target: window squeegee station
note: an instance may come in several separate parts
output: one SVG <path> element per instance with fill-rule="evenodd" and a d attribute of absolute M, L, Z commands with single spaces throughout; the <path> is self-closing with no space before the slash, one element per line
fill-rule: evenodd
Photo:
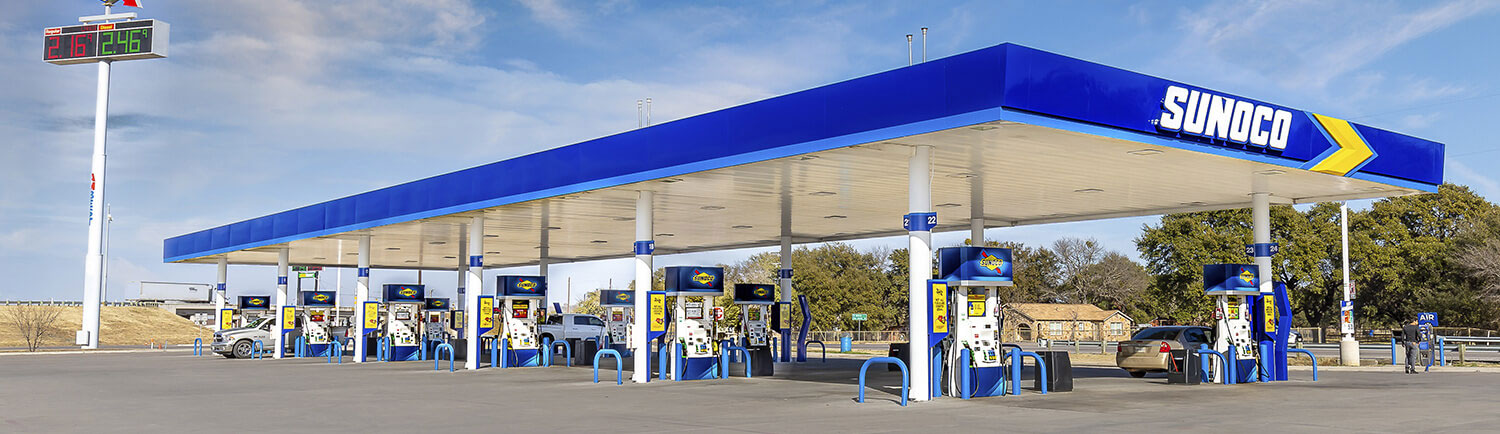
<path fill-rule="evenodd" d="M 979 240 L 985 228 L 1252 207 L 1257 276 L 1272 276 L 1269 206 L 1431 193 L 1442 183 L 1443 144 L 1305 111 L 1005 43 L 966 53 L 196 232 L 164 240 L 165 262 L 220 264 L 248 264 L 277 265 L 285 277 L 288 264 L 360 268 L 357 298 L 362 306 L 369 298 L 368 276 L 372 269 L 449 269 L 465 273 L 468 291 L 460 301 L 467 338 L 459 354 L 478 354 L 483 269 L 539 264 L 565 262 L 634 257 L 637 292 L 651 289 L 652 256 L 778 245 L 785 257 L 791 245 L 907 234 L 911 243 L 910 270 L 933 269 L 933 229 L 969 230 Z M 913 275 L 909 286 L 910 348 L 930 348 L 931 276 Z M 636 292 L 627 348 L 646 349 L 651 296 Z M 930 359 L 910 356 L 910 398 L 921 402 L 932 397 Z M 996 282 L 954 282 L 952 286 L 991 306 Z M 634 357 L 633 382 L 647 381 L 650 357 Z M 781 302 L 790 302 L 791 269 L 780 274 Z M 287 306 L 285 278 L 281 276 L 273 304 Z M 988 364 L 992 342 L 983 342 L 984 351 L 969 355 Z M 1270 279 L 1259 279 L 1258 294 L 1275 294 Z M 466 367 L 478 369 L 480 357 L 467 357 Z M 987 371 L 974 371 L 977 380 L 992 381 Z M 959 327 L 984 327 L 984 322 L 965 323 Z M 908 201 L 890 200 L 904 190 Z"/>

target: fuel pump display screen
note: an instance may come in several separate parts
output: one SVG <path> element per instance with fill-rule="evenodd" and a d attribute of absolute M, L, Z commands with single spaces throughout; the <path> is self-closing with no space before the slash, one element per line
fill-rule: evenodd
<path fill-rule="evenodd" d="M 406 311 L 398 311 L 394 313 L 397 321 L 406 321 L 412 319 L 411 313 Z"/>
<path fill-rule="evenodd" d="M 985 294 L 980 293 L 978 294 L 969 294 L 967 297 L 967 317 L 980 317 L 984 316 L 986 309 Z"/>
<path fill-rule="evenodd" d="M 310 316 L 312 321 L 316 322 L 320 322 L 324 321 L 324 315 L 319 314 L 315 314 Z"/>
<path fill-rule="evenodd" d="M 511 304 L 512 318 L 519 319 L 527 319 L 529 314 L 529 300 L 513 300 Z"/>
<path fill-rule="evenodd" d="M 611 321 L 614 322 L 620 322 L 624 321 L 623 314 L 622 312 L 612 312 L 611 317 Z"/>
<path fill-rule="evenodd" d="M 760 321 L 762 316 L 761 309 L 749 308 L 747 311 L 747 316 L 749 321 Z"/>
<path fill-rule="evenodd" d="M 703 310 L 701 302 L 686 303 L 684 315 L 686 319 L 703 319 Z"/>

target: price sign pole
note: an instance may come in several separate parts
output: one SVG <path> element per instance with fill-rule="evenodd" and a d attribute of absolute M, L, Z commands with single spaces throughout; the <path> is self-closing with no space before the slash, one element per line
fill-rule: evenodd
<path fill-rule="evenodd" d="M 44 61 L 60 65 L 98 63 L 98 69 L 94 140 L 90 180 L 90 210 L 88 228 L 88 243 L 85 263 L 82 329 L 77 332 L 75 343 L 86 349 L 97 349 L 99 344 L 100 308 L 104 274 L 102 205 L 106 202 L 106 134 L 111 63 L 116 60 L 128 60 L 166 57 L 168 23 L 155 20 L 135 21 L 136 13 L 112 14 L 112 7 L 123 0 L 102 0 L 105 11 L 103 15 L 79 17 L 80 26 L 48 28 L 44 30 Z M 124 6 L 140 7 L 138 0 L 124 0 Z"/>
<path fill-rule="evenodd" d="M 1350 266 L 1348 232 L 1348 210 L 1346 202 L 1340 204 L 1340 218 L 1342 241 L 1343 299 L 1341 304 L 1340 319 L 1340 331 L 1342 335 L 1340 342 L 1340 352 L 1341 364 L 1345 366 L 1360 366 L 1359 346 L 1353 335 L 1353 316 L 1352 294 L 1353 284 L 1350 279 Z"/>

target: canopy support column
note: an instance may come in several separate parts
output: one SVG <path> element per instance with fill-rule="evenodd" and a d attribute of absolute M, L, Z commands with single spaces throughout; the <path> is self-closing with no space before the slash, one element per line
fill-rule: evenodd
<path fill-rule="evenodd" d="M 479 361 L 481 360 L 479 326 L 482 315 L 493 316 L 493 312 L 481 312 L 479 299 L 483 292 L 484 217 L 475 215 L 468 226 L 468 241 L 465 247 L 468 259 L 464 286 L 468 292 L 462 296 L 465 315 L 465 343 L 466 347 L 465 368 L 470 370 L 479 369 Z"/>
<path fill-rule="evenodd" d="M 282 327 L 284 323 L 283 312 L 288 300 L 288 279 L 289 257 L 289 248 L 283 247 L 278 251 L 277 280 L 274 308 L 276 309 L 275 316 L 276 322 L 272 328 L 274 332 L 273 341 L 274 341 L 273 358 L 278 359 L 283 357 L 284 340 L 285 332 Z"/>
<path fill-rule="evenodd" d="M 654 246 L 653 221 L 653 191 L 640 191 L 636 206 L 636 241 L 634 245 L 635 257 L 634 265 L 635 269 L 634 287 L 635 305 L 630 339 L 632 348 L 636 355 L 633 359 L 632 383 L 645 383 L 650 373 L 650 357 L 647 357 L 647 334 L 651 317 L 649 309 L 649 292 L 654 288 L 652 275 Z"/>
<path fill-rule="evenodd" d="M 1270 192 L 1257 192 L 1252 194 L 1252 210 L 1253 242 L 1258 245 L 1266 245 L 1270 243 L 1270 219 L 1269 214 Z M 1260 279 L 1259 284 L 1259 289 L 1262 294 L 1269 294 L 1273 292 L 1272 259 L 1267 250 L 1267 254 L 1262 255 L 1258 251 L 1253 260 L 1257 266 Z"/>
<path fill-rule="evenodd" d="M 368 351 L 366 344 L 367 337 L 364 333 L 365 316 L 365 304 L 369 299 L 370 252 L 371 246 L 371 236 L 365 234 L 359 238 L 357 257 L 357 269 L 356 302 L 353 310 L 354 314 L 354 324 L 350 324 L 356 332 L 353 361 L 357 363 L 365 362 Z"/>
<path fill-rule="evenodd" d="M 935 217 L 931 212 L 931 146 L 916 146 L 909 163 L 909 212 L 906 225 L 909 232 L 909 332 L 910 398 L 916 401 L 928 401 L 930 384 L 928 348 L 929 325 L 926 286 L 931 274 L 932 263 L 931 232 Z"/>
<path fill-rule="evenodd" d="M 218 258 L 217 269 L 217 285 L 214 292 L 215 316 L 215 321 L 214 330 L 222 331 L 223 320 L 222 315 L 225 308 L 227 293 L 227 269 L 228 261 L 227 256 L 222 256 Z"/>

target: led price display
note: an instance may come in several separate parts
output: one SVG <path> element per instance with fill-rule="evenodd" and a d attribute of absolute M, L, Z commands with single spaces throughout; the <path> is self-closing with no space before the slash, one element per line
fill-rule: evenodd
<path fill-rule="evenodd" d="M 62 65 L 85 63 L 107 60 L 127 60 L 167 57 L 168 24 L 157 20 L 140 20 L 111 23 L 48 28 L 44 30 L 44 60 L 50 63 Z"/>

